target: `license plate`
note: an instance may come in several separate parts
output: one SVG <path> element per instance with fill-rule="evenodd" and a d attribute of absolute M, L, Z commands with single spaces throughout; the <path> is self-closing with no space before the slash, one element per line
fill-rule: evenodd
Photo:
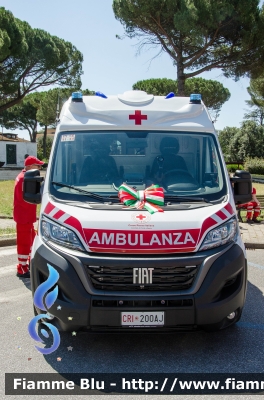
<path fill-rule="evenodd" d="M 163 326 L 164 324 L 164 312 L 158 311 L 160 312 L 121 312 L 121 325 L 124 326 L 128 326 L 132 327 L 139 326 Z"/>

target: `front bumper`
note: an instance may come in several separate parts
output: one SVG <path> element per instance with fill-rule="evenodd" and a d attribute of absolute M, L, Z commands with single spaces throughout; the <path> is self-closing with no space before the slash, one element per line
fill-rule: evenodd
<path fill-rule="evenodd" d="M 144 331 L 151 332 L 177 330 L 193 330 L 217 324 L 222 328 L 235 323 L 237 318 L 230 320 L 225 318 L 235 310 L 238 317 L 241 312 L 245 301 L 247 277 L 247 267 L 243 249 L 237 244 L 231 244 L 212 250 L 194 254 L 155 257 L 140 257 L 126 258 L 121 255 L 112 255 L 108 256 L 94 255 L 70 254 L 61 248 L 44 244 L 38 236 L 34 254 L 31 263 L 31 282 L 33 294 L 41 283 L 47 280 L 49 275 L 47 263 L 58 271 L 60 277 L 57 283 L 59 289 L 57 299 L 48 312 L 54 316 L 53 323 L 62 331 L 75 331 L 81 329 L 93 331 Z M 91 283 L 84 264 L 106 263 L 111 266 L 119 264 L 144 267 L 150 265 L 154 267 L 174 263 L 199 264 L 199 270 L 191 287 L 185 290 L 158 292 L 153 291 L 125 292 L 96 290 Z M 165 311 L 165 323 L 163 327 L 129 328 L 121 326 L 121 311 Z M 37 309 L 38 314 L 44 312 Z"/>

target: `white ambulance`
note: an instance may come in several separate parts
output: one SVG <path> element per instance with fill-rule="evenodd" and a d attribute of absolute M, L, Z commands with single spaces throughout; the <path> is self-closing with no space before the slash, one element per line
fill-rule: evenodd
<path fill-rule="evenodd" d="M 165 97 L 148 94 L 142 91 L 128 91 L 123 94 L 107 96 L 100 92 L 93 96 L 83 96 L 78 91 L 64 104 L 57 127 L 45 181 L 41 182 L 38 169 L 25 173 L 24 200 L 41 205 L 38 233 L 33 246 L 31 266 L 32 293 L 50 276 L 48 266 L 52 266 L 59 274 L 57 299 L 49 310 L 49 317 L 57 328 L 66 331 L 80 330 L 122 332 L 126 331 L 155 332 L 190 330 L 220 330 L 240 320 L 245 300 L 247 281 L 247 266 L 245 250 L 239 231 L 235 203 L 251 200 L 251 174 L 238 170 L 230 182 L 214 126 L 200 95 L 194 94 L 189 97 L 177 97 L 172 93 Z M 36 307 L 36 313 L 43 312 Z"/>

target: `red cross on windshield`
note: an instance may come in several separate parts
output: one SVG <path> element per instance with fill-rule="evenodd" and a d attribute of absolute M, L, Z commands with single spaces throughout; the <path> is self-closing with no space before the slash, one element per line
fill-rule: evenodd
<path fill-rule="evenodd" d="M 134 115 L 129 115 L 129 119 L 131 120 L 135 120 L 135 125 L 141 125 L 141 121 L 143 120 L 147 120 L 147 115 L 141 115 L 141 111 L 140 110 L 136 110 Z"/>

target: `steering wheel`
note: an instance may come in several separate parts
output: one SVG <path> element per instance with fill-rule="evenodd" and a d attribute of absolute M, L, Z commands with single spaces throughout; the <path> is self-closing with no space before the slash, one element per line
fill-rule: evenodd
<path fill-rule="evenodd" d="M 164 173 L 163 174 L 166 179 L 168 176 L 180 173 L 183 174 L 190 176 L 191 176 L 189 172 L 184 169 L 171 169 L 173 170 L 169 170 Z"/>
<path fill-rule="evenodd" d="M 196 181 L 189 172 L 184 169 L 173 169 L 164 173 L 164 179 L 165 185 L 167 189 L 171 188 L 172 190 L 172 187 L 179 188 L 179 185 L 185 187 L 189 185 L 193 185 L 197 186 L 198 184 Z"/>

